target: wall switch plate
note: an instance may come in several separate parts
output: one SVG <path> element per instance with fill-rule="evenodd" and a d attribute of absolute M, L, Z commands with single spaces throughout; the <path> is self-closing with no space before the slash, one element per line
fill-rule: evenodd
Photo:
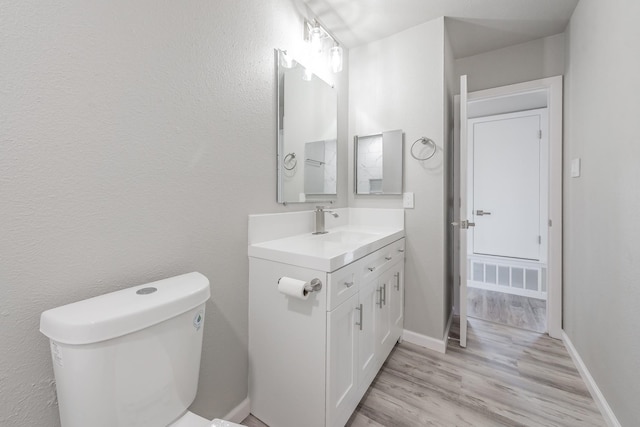
<path fill-rule="evenodd" d="M 407 192 L 403 193 L 403 208 L 409 208 L 413 209 L 414 207 L 414 193 L 412 192 Z"/>
<path fill-rule="evenodd" d="M 571 160 L 571 177 L 580 177 L 581 173 L 581 160 L 580 158 L 576 158 Z"/>

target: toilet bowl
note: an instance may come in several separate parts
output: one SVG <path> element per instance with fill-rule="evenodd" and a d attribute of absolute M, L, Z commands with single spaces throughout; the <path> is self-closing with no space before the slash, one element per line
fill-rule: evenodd
<path fill-rule="evenodd" d="M 62 427 L 237 427 L 241 425 L 217 419 L 208 420 L 186 410 L 195 399 L 199 375 L 206 302 L 210 297 L 209 280 L 200 273 L 194 272 L 110 293 L 45 311 L 41 314 L 40 331 L 50 339 L 50 344 Z"/>

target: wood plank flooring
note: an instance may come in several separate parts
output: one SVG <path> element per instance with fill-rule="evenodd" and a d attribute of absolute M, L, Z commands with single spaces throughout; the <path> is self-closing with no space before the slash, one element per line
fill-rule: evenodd
<path fill-rule="evenodd" d="M 469 319 L 468 347 L 464 350 L 451 340 L 447 354 L 442 354 L 405 342 L 397 344 L 348 423 L 348 427 L 381 426 L 387 427 L 444 426 L 606 426 L 604 421 L 562 343 L 547 336 L 476 319 Z M 250 427 L 268 427 L 251 415 L 243 423 Z M 301 419 L 300 426 L 306 424 Z"/>
<path fill-rule="evenodd" d="M 486 320 L 520 328 L 543 333 L 547 331 L 546 318 L 546 301 L 539 299 L 476 288 L 468 287 L 467 291 L 468 311 L 468 316 L 476 318 Z"/>

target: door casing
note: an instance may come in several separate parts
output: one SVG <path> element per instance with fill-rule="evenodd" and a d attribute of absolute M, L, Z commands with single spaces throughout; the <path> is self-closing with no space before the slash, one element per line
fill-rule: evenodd
<path fill-rule="evenodd" d="M 562 152 L 563 76 L 555 76 L 548 78 L 473 92 L 467 94 L 467 103 L 485 99 L 505 97 L 531 92 L 546 91 L 548 112 L 549 164 L 548 224 L 547 263 L 548 267 L 547 278 L 548 288 L 547 311 L 547 324 L 549 336 L 558 339 L 562 339 L 562 171 Z M 467 108 L 460 105 L 460 94 L 454 97 L 454 156 L 453 179 L 454 193 L 453 197 L 454 217 L 457 221 L 462 218 L 460 210 L 460 194 L 461 176 L 460 147 L 461 137 L 460 108 Z M 454 312 L 459 314 L 466 313 L 466 291 L 462 296 L 458 273 L 454 275 L 454 281 L 451 285 L 454 290 Z M 466 234 L 454 228 L 454 244 L 458 244 L 452 260 L 454 272 L 462 271 L 461 258 L 466 258 L 466 254 L 460 254 L 459 239 L 466 239 Z"/>

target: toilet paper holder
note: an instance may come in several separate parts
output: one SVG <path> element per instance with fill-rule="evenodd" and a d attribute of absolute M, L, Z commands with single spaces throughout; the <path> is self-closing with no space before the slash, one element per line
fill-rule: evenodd
<path fill-rule="evenodd" d="M 320 280 L 321 279 L 315 278 L 308 283 L 304 286 L 304 289 L 306 293 L 316 292 L 320 291 L 322 288 L 322 284 Z"/>

